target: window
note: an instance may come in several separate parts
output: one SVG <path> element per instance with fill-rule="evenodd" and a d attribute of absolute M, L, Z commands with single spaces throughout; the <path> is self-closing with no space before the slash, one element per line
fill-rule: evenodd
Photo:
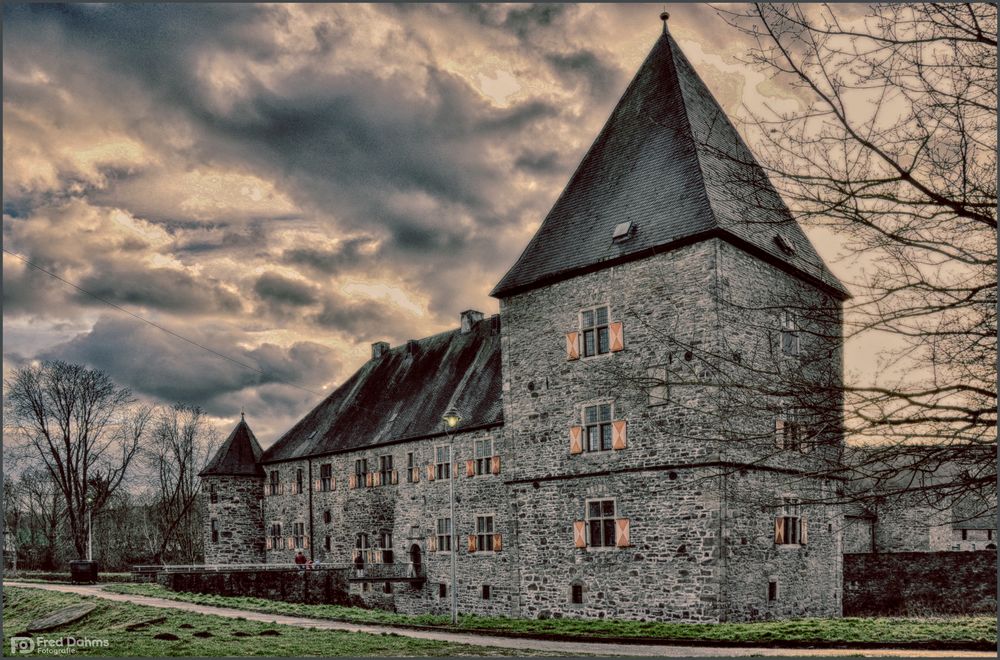
<path fill-rule="evenodd" d="M 367 551 L 369 547 L 369 539 L 367 533 L 358 533 L 356 537 L 354 559 L 356 565 L 361 565 L 368 559 L 367 555 Z"/>
<path fill-rule="evenodd" d="M 210 484 L 209 489 L 210 502 L 214 504 L 218 502 L 218 497 L 216 489 L 214 484 Z"/>
<path fill-rule="evenodd" d="M 438 594 L 438 598 L 442 599 L 447 597 L 447 583 L 439 583 Z"/>
<path fill-rule="evenodd" d="M 664 405 L 668 403 L 668 371 L 666 365 L 659 365 L 647 368 L 646 372 L 647 382 L 646 386 L 648 397 L 648 406 L 654 406 Z"/>
<path fill-rule="evenodd" d="M 436 461 L 435 465 L 436 479 L 449 479 L 451 474 L 451 462 L 450 447 L 447 445 L 440 445 L 435 448 L 435 453 Z"/>
<path fill-rule="evenodd" d="M 768 584 L 768 601 L 776 601 L 778 598 L 778 584 L 776 580 L 770 580 Z"/>
<path fill-rule="evenodd" d="M 482 600 L 489 600 L 491 595 L 491 585 L 482 585 Z"/>
<path fill-rule="evenodd" d="M 332 514 L 330 510 L 328 509 L 323 512 L 323 522 L 326 524 L 330 524 L 332 521 Z"/>
<path fill-rule="evenodd" d="M 779 516 L 777 516 L 775 526 L 775 543 L 778 545 L 795 545 L 804 543 L 802 521 L 799 510 L 799 500 L 786 498 Z"/>
<path fill-rule="evenodd" d="M 320 466 L 320 473 L 321 491 L 328 492 L 332 490 L 332 464 L 324 464 Z"/>
<path fill-rule="evenodd" d="M 491 470 L 491 460 L 494 453 L 494 446 L 493 437 L 480 440 L 476 440 L 474 444 L 475 466 L 475 474 L 480 475 L 489 474 Z"/>
<path fill-rule="evenodd" d="M 992 540 L 993 536 L 993 531 L 991 530 L 987 530 L 987 540 Z"/>
<path fill-rule="evenodd" d="M 212 518 L 211 521 L 211 543 L 218 543 L 219 538 L 218 523 L 217 519 Z"/>
<path fill-rule="evenodd" d="M 303 483 L 303 469 L 296 469 L 296 485 L 295 494 L 301 494 L 304 492 Z"/>
<path fill-rule="evenodd" d="M 437 551 L 450 551 L 451 549 L 452 531 L 451 518 L 437 518 Z"/>
<path fill-rule="evenodd" d="M 407 483 L 414 483 L 414 468 L 416 467 L 415 462 L 415 457 L 413 452 L 407 452 Z"/>
<path fill-rule="evenodd" d="M 331 549 L 332 545 L 331 540 L 331 536 L 327 535 L 324 539 L 324 549 L 329 552 Z"/>
<path fill-rule="evenodd" d="M 609 329 L 609 314 L 607 306 L 603 306 L 581 312 L 581 328 L 583 335 L 583 345 L 584 357 L 604 354 L 610 352 Z"/>
<path fill-rule="evenodd" d="M 393 551 L 392 532 L 384 530 L 380 532 L 379 537 L 378 546 L 381 551 L 382 562 L 388 564 L 393 563 Z"/>
<path fill-rule="evenodd" d="M 579 584 L 573 584 L 571 587 L 571 604 L 583 604 L 583 585 Z"/>
<path fill-rule="evenodd" d="M 781 311 L 781 343 L 782 353 L 786 355 L 795 356 L 799 355 L 800 349 L 800 344 L 798 326 L 794 315 L 790 312 L 786 311 Z"/>
<path fill-rule="evenodd" d="M 615 502 L 612 498 L 607 500 L 592 500 L 587 502 L 587 522 L 589 533 L 589 547 L 615 547 Z"/>
<path fill-rule="evenodd" d="M 279 475 L 278 471 L 270 471 L 269 493 L 272 495 L 278 495 L 280 490 L 279 483 Z"/>
<path fill-rule="evenodd" d="M 785 415 L 775 419 L 775 446 L 780 449 L 797 450 L 807 453 L 808 449 L 805 440 L 802 423 L 798 417 L 790 413 L 785 413 Z"/>
<path fill-rule="evenodd" d="M 296 548 L 303 548 L 305 545 L 305 535 L 304 530 L 305 528 L 304 523 L 298 522 L 293 523 L 293 534 L 294 540 L 293 542 Z"/>
<path fill-rule="evenodd" d="M 386 581 L 383 586 L 383 592 L 387 594 L 389 594 L 393 593 L 392 584 L 391 582 Z"/>
<path fill-rule="evenodd" d="M 277 522 L 272 522 L 270 532 L 271 547 L 276 550 L 282 548 L 282 533 L 281 524 Z"/>
<path fill-rule="evenodd" d="M 612 404 L 600 404 L 592 406 L 585 406 L 584 411 L 585 439 L 585 449 L 589 452 L 612 450 Z"/>
<path fill-rule="evenodd" d="M 490 515 L 483 516 L 476 516 L 476 531 L 477 543 L 476 545 L 477 551 L 493 551 L 494 516 Z"/>
<path fill-rule="evenodd" d="M 392 455 L 384 455 L 379 457 L 379 470 L 381 474 L 381 478 L 380 483 L 383 485 L 390 484 L 393 468 L 393 459 Z"/>
<path fill-rule="evenodd" d="M 968 538 L 968 530 L 966 529 L 962 529 L 962 540 L 967 540 Z"/>
<path fill-rule="evenodd" d="M 358 479 L 359 486 L 364 484 L 365 475 L 368 471 L 367 464 L 367 459 L 356 459 L 355 464 L 355 474 Z"/>

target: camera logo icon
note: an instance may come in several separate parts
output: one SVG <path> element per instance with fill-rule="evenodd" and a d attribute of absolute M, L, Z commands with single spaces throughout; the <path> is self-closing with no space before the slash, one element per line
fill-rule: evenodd
<path fill-rule="evenodd" d="M 27 637 L 12 637 L 10 640 L 10 646 L 11 654 L 29 654 L 35 651 L 35 642 L 33 638 Z"/>

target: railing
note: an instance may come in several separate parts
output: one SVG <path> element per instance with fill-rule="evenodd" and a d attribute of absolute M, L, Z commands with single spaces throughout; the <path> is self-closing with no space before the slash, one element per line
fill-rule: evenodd
<path fill-rule="evenodd" d="M 348 579 L 355 581 L 375 580 L 374 581 L 401 579 L 421 579 L 425 577 L 423 565 L 405 562 L 398 563 L 367 563 L 360 566 L 356 564 L 349 567 Z"/>

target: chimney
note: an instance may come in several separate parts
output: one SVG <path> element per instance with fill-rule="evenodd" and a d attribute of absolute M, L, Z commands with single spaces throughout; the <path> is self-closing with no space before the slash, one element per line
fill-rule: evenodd
<path fill-rule="evenodd" d="M 463 334 L 467 333 L 471 330 L 473 325 L 484 318 L 484 313 L 474 310 L 467 310 L 460 313 L 461 331 Z"/>
<path fill-rule="evenodd" d="M 389 343 L 384 341 L 374 342 L 371 346 L 372 350 L 372 360 L 377 360 L 382 357 L 385 353 L 389 351 L 390 347 Z"/>

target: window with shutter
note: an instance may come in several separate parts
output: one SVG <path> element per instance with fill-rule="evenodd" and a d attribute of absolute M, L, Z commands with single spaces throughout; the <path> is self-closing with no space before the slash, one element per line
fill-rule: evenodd
<path fill-rule="evenodd" d="M 501 468 L 501 460 L 499 455 L 494 455 L 491 460 L 491 471 L 493 475 L 500 474 Z"/>
<path fill-rule="evenodd" d="M 435 479 L 450 479 L 452 467 L 451 462 L 451 449 L 449 445 L 439 445 L 435 447 L 435 456 L 436 460 L 435 467 Z"/>
<path fill-rule="evenodd" d="M 603 499 L 601 500 L 587 500 L 586 507 L 588 533 L 587 546 L 592 547 L 616 547 L 616 505 L 614 499 Z"/>
<path fill-rule="evenodd" d="M 474 470 L 476 475 L 483 475 L 490 473 L 490 462 L 495 453 L 494 446 L 494 441 L 492 437 L 482 438 L 474 441 Z"/>
<path fill-rule="evenodd" d="M 494 515 L 476 515 L 476 534 L 472 536 L 476 539 L 475 547 L 480 551 L 488 551 L 492 550 L 493 543 L 494 527 Z"/>
<path fill-rule="evenodd" d="M 332 491 L 334 487 L 334 483 L 332 471 L 332 464 L 324 464 L 320 466 L 320 489 L 323 491 Z"/>
<path fill-rule="evenodd" d="M 437 527 L 436 548 L 440 551 L 451 551 L 452 547 L 452 523 L 451 518 L 437 518 Z"/>
<path fill-rule="evenodd" d="M 775 545 L 804 545 L 806 541 L 806 526 L 803 518 L 800 514 L 800 505 L 798 499 L 785 497 L 781 509 L 775 519 Z"/>
<path fill-rule="evenodd" d="M 613 429 L 612 420 L 613 410 L 611 403 L 601 404 L 583 407 L 584 439 L 583 448 L 588 452 L 609 451 L 613 446 Z"/>
<path fill-rule="evenodd" d="M 610 352 L 618 352 L 624 350 L 624 335 L 622 322 L 618 321 L 610 324 Z"/>
<path fill-rule="evenodd" d="M 610 352 L 609 308 L 606 305 L 582 311 L 580 315 L 583 351 L 583 357 L 590 357 L 605 354 Z"/>

